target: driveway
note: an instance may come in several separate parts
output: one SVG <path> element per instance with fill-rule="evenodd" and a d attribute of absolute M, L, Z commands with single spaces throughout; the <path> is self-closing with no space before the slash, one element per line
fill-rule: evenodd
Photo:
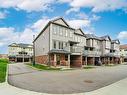
<path fill-rule="evenodd" d="M 85 70 L 86 69 L 80 70 L 61 71 L 40 71 L 34 70 L 21 63 L 22 64 L 17 63 L 19 64 L 10 64 L 9 67 L 9 83 L 14 86 L 29 90 L 46 93 L 57 94 L 62 94 L 79 93 L 86 92 L 95 90 L 108 85 L 125 78 L 127 77 L 127 65 L 122 65 L 111 67 L 101 67 L 93 69 Z"/>

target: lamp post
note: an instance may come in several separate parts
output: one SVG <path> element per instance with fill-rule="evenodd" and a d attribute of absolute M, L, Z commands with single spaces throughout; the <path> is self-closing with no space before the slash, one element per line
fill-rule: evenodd
<path fill-rule="evenodd" d="M 35 35 L 33 35 L 33 66 L 35 66 L 35 42 L 34 44 Z"/>

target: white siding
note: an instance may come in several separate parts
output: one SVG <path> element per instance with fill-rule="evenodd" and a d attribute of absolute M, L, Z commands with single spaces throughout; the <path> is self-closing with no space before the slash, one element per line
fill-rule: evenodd
<path fill-rule="evenodd" d="M 47 27 L 47 29 L 39 36 L 35 42 L 35 56 L 46 55 L 47 55 L 47 54 L 49 51 L 49 27 Z"/>

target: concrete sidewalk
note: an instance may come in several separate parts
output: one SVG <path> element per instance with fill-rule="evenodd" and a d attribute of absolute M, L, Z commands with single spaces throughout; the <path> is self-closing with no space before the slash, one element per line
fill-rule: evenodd
<path fill-rule="evenodd" d="M 94 91 L 88 92 L 77 94 L 78 93 L 74 94 L 65 94 L 68 95 L 127 95 L 127 78 L 122 80 L 121 80 L 115 83 L 110 85 Z M 52 94 L 41 93 L 30 91 L 22 89 L 12 86 L 5 82 L 6 83 L 1 83 L 0 86 L 0 95 L 50 95 Z M 64 94 L 60 94 L 58 95 L 62 95 Z"/>

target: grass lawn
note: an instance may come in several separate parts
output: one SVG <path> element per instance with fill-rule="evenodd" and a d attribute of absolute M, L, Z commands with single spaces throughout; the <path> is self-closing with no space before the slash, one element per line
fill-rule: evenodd
<path fill-rule="evenodd" d="M 36 65 L 34 66 L 31 64 L 26 64 L 30 66 L 31 66 L 40 70 L 61 70 L 61 68 L 55 68 L 48 66 L 43 65 L 41 64 L 42 65 L 38 64 L 34 64 Z"/>
<path fill-rule="evenodd" d="M 105 66 L 110 67 L 117 66 L 119 64 L 105 64 Z"/>
<path fill-rule="evenodd" d="M 8 61 L 7 59 L 0 59 L 0 83 L 5 82 L 6 74 L 7 67 Z"/>
<path fill-rule="evenodd" d="M 92 66 L 91 66 L 87 65 L 89 66 L 85 66 L 82 68 L 87 69 L 92 69 L 96 67 Z"/>

